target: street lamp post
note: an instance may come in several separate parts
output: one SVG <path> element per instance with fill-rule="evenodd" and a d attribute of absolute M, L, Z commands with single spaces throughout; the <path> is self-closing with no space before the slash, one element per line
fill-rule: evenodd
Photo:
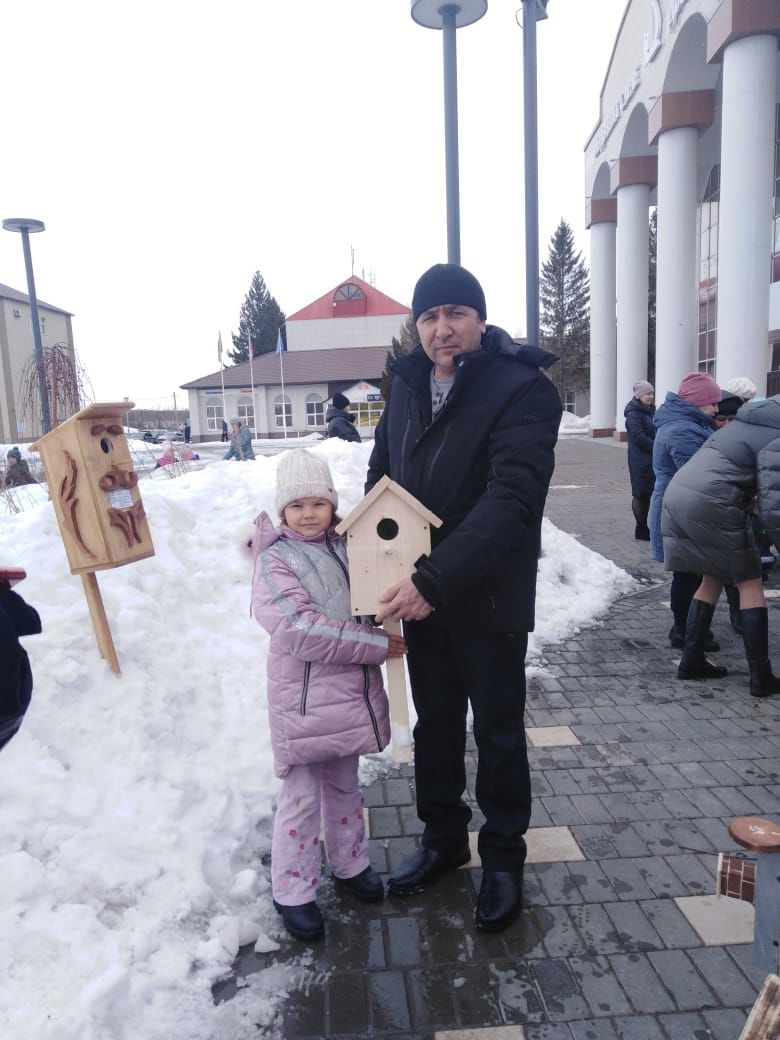
<path fill-rule="evenodd" d="M 10 218 L 2 221 L 3 229 L 21 233 L 22 239 L 32 323 L 36 363 L 41 404 L 43 434 L 51 431 L 51 422 L 49 400 L 41 336 L 37 299 L 34 280 L 29 238 L 29 234 L 45 231 L 45 224 L 41 221 L 24 218 Z"/>
<path fill-rule="evenodd" d="M 411 0 L 411 13 L 413 20 L 424 27 L 443 30 L 444 91 L 445 113 L 445 155 L 448 262 L 460 264 L 459 186 L 458 149 L 456 29 L 477 22 L 487 11 L 487 0 L 461 0 L 442 4 L 440 0 Z"/>
<path fill-rule="evenodd" d="M 522 0 L 523 6 L 524 100 L 525 230 L 527 340 L 534 345 L 539 345 L 539 246 L 538 215 L 538 159 L 536 21 L 547 18 L 546 8 L 548 0 Z"/>

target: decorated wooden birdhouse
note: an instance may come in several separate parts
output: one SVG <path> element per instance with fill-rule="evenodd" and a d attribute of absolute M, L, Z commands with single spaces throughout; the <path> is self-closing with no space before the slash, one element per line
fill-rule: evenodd
<path fill-rule="evenodd" d="M 353 615 L 374 615 L 379 609 L 378 597 L 390 587 L 413 573 L 416 560 L 431 551 L 431 527 L 439 527 L 442 521 L 399 485 L 385 475 L 337 527 L 337 533 L 347 536 L 352 610 Z"/>
<path fill-rule="evenodd" d="M 120 403 L 97 403 L 88 406 L 39 439 L 32 447 L 40 453 L 71 571 L 76 574 L 117 567 L 154 555 L 154 550 L 121 417 L 134 405 L 125 401 Z"/>

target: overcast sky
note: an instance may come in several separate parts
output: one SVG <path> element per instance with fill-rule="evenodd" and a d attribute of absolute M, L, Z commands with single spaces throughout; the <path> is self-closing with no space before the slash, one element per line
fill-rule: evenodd
<path fill-rule="evenodd" d="M 140 0 L 122 7 L 99 0 L 19 0 L 4 7 L 0 85 L 5 104 L 0 216 L 43 219 L 47 230 L 31 239 L 38 297 L 73 313 L 74 339 L 98 400 L 129 398 L 152 407 L 187 403 L 179 385 L 215 370 L 218 331 L 227 349 L 254 272 L 259 269 L 283 311 L 289 315 L 349 277 L 354 247 L 356 275 L 372 276 L 378 289 L 407 304 L 419 273 L 447 256 L 444 175 L 442 35 L 413 23 L 408 0 Z M 458 32 L 461 259 L 484 284 L 489 320 L 514 332 L 525 332 L 522 32 L 515 19 L 521 0 L 490 0 L 484 19 Z M 626 0 L 549 0 L 549 19 L 537 23 L 540 169 L 540 259 L 561 216 L 568 221 L 587 260 L 588 241 L 584 226 L 583 147 L 597 120 L 600 91 Z M 0 231 L 0 282 L 27 291 L 20 236 Z"/>

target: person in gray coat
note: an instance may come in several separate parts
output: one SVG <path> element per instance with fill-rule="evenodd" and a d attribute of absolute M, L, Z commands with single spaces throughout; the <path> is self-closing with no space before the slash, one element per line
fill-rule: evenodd
<path fill-rule="evenodd" d="M 750 672 L 750 694 L 761 698 L 780 691 L 780 680 L 773 675 L 768 652 L 768 614 L 763 590 L 761 556 L 756 540 L 752 520 L 754 506 L 773 543 L 780 544 L 780 394 L 765 400 L 748 402 L 739 409 L 735 420 L 715 433 L 672 478 L 664 496 L 661 521 L 665 569 L 704 575 L 688 612 L 684 649 L 677 675 L 682 679 L 723 677 L 728 671 L 712 665 L 705 657 L 704 643 L 723 584 L 731 582 L 738 587 L 742 635 Z"/>

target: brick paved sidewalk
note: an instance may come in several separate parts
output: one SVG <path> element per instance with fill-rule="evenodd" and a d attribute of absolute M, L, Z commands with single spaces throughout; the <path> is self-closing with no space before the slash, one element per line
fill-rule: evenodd
<path fill-rule="evenodd" d="M 712 906 L 718 851 L 736 851 L 725 828 L 739 814 L 780 816 L 780 697 L 764 701 L 749 697 L 742 645 L 730 630 L 725 604 L 716 611 L 715 628 L 730 677 L 707 684 L 674 679 L 679 653 L 668 648 L 668 587 L 660 567 L 647 559 L 647 544 L 634 542 L 624 454 L 618 446 L 580 439 L 562 443 L 547 512 L 553 521 L 645 580 L 636 593 L 621 599 L 601 622 L 545 654 L 545 675 L 529 680 L 527 720 L 535 799 L 525 883 L 526 911 L 504 934 L 487 936 L 473 927 L 473 909 L 481 878 L 478 858 L 415 898 L 388 897 L 380 906 L 364 907 L 323 883 L 321 899 L 328 935 L 313 951 L 299 991 L 287 1001 L 279 1034 L 287 1038 L 450 1040 L 736 1040 L 764 978 L 751 957 L 752 907 L 729 899 Z M 366 791 L 374 868 L 386 875 L 414 848 L 421 828 L 414 812 L 412 768 L 402 767 Z M 237 978 L 302 953 L 302 945 L 287 939 L 275 954 L 240 953 L 235 966 Z M 770 599 L 770 625 L 780 657 L 780 600 Z M 470 746 L 467 796 L 472 804 L 476 757 Z M 228 999 L 235 990 L 234 979 L 216 987 L 215 999 Z"/>

